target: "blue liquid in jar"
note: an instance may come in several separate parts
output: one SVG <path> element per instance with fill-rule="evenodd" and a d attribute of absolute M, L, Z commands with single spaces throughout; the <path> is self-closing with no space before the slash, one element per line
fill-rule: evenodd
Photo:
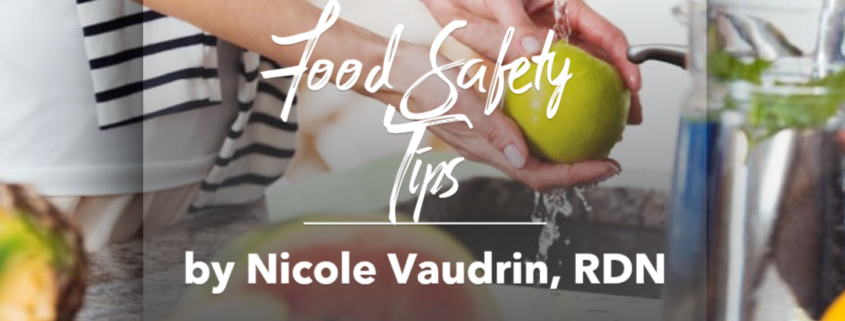
<path fill-rule="evenodd" d="M 702 116 L 688 116 L 681 119 L 676 155 L 672 189 L 667 224 L 667 246 L 666 285 L 664 289 L 664 305 L 667 320 L 704 320 L 706 316 L 707 284 L 706 285 L 708 240 L 713 238 L 708 236 L 712 224 L 708 210 L 708 204 L 713 204 L 715 193 L 711 190 L 718 171 L 715 160 L 718 152 L 716 147 L 719 124 Z"/>

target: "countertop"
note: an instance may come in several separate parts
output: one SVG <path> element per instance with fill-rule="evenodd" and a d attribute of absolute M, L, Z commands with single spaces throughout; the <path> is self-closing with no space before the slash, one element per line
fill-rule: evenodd
<path fill-rule="evenodd" d="M 184 287 L 184 251 L 194 251 L 197 260 L 210 259 L 236 237 L 252 229 L 268 224 L 262 214 L 263 206 L 257 204 L 249 207 L 225 209 L 197 215 L 161 233 L 125 243 L 112 245 L 101 251 L 91 255 L 91 271 L 89 284 L 83 309 L 77 319 L 81 321 L 112 321 L 159 320 L 177 304 Z"/>
<path fill-rule="evenodd" d="M 176 306 L 184 288 L 184 251 L 194 251 L 196 260 L 208 260 L 233 239 L 252 229 L 268 224 L 264 203 L 245 207 L 224 209 L 193 216 L 162 233 L 120 244 L 113 245 L 91 256 L 92 265 L 88 291 L 84 308 L 78 317 L 78 321 L 159 320 Z M 511 286 L 492 286 L 492 293 L 501 306 L 516 307 L 502 312 L 507 320 L 533 320 L 528 315 L 535 315 L 535 320 L 541 320 L 543 315 L 564 315 L 567 319 L 580 320 L 659 320 L 660 300 L 592 293 Z M 640 213 L 644 210 L 642 206 L 663 206 L 659 195 L 639 195 L 640 192 L 600 190 L 593 193 L 614 199 L 637 199 L 639 206 L 623 206 L 628 213 Z M 662 218 L 637 218 L 614 209 L 601 210 L 623 220 L 631 221 L 633 217 L 635 222 L 616 222 L 623 225 L 654 226 L 662 225 Z M 614 221 L 609 215 L 598 215 L 594 218 L 609 224 Z M 608 207 L 609 202 L 597 202 Z"/>

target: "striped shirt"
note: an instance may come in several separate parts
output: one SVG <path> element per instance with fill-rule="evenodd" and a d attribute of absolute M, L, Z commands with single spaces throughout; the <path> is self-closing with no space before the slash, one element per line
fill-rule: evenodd
<path fill-rule="evenodd" d="M 218 59 L 218 39 L 186 22 L 160 14 L 130 0 L 76 0 L 91 71 L 99 126 L 103 131 L 164 116 L 220 105 L 223 100 Z M 259 71 L 281 68 L 276 64 L 248 50 L 240 54 L 239 73 L 237 83 L 237 115 L 231 123 L 213 165 L 201 183 L 201 190 L 194 203 L 193 209 L 249 203 L 261 198 L 265 187 L 281 178 L 294 153 L 297 125 L 294 121 L 283 122 L 280 117 L 291 79 L 260 79 Z M 296 120 L 295 108 L 290 120 Z"/>

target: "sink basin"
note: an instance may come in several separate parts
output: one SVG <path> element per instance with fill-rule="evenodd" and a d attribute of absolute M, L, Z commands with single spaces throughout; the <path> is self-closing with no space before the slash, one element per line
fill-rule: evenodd
<path fill-rule="evenodd" d="M 578 202 L 573 202 L 574 211 L 571 216 L 559 218 L 558 225 L 561 237 L 550 249 L 547 263 L 549 276 L 561 276 L 558 290 L 564 290 L 652 298 L 659 298 L 661 288 L 646 275 L 645 284 L 636 284 L 635 278 L 618 285 L 575 284 L 575 253 L 591 253 L 601 258 L 604 253 L 619 253 L 627 256 L 633 260 L 636 254 L 646 254 L 653 263 L 657 253 L 664 253 L 663 215 L 666 201 L 665 193 L 628 188 L 596 188 L 585 193 L 585 197 L 593 209 L 588 210 Z M 420 215 L 421 221 L 456 222 L 494 221 L 499 222 L 530 222 L 534 203 L 534 192 L 520 183 L 505 179 L 484 177 L 461 181 L 459 191 L 449 198 L 426 197 Z M 442 226 L 443 229 L 465 244 L 479 260 L 485 251 L 492 251 L 494 262 L 512 261 L 513 252 L 520 252 L 524 259 L 532 259 L 536 257 L 541 226 Z M 409 214 L 413 213 L 417 199 L 412 199 L 399 204 L 396 210 Z M 613 275 L 619 275 L 622 270 L 621 263 L 613 266 Z M 512 278 L 506 275 L 506 282 L 512 285 Z M 601 279 L 602 267 L 596 273 Z"/>

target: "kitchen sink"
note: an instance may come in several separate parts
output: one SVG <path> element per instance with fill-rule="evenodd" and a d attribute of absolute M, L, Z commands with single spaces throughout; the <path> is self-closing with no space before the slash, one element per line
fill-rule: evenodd
<path fill-rule="evenodd" d="M 575 253 L 589 253 L 601 258 L 603 254 L 615 253 L 622 254 L 632 259 L 638 254 L 646 254 L 652 262 L 656 262 L 656 254 L 664 252 L 663 219 L 666 207 L 666 193 L 630 188 L 594 188 L 585 192 L 585 198 L 591 206 L 590 210 L 581 205 L 581 201 L 573 201 L 573 214 L 557 218 L 560 237 L 549 249 L 547 262 L 549 277 L 561 276 L 558 290 L 564 290 L 652 298 L 659 298 L 661 286 L 655 283 L 646 275 L 644 284 L 637 284 L 634 277 L 621 284 L 575 284 Z M 427 197 L 424 201 L 420 214 L 420 221 L 455 222 L 530 222 L 535 198 L 534 191 L 519 183 L 511 180 L 485 177 L 472 179 L 461 182 L 458 192 L 449 198 Z M 524 260 L 529 259 L 533 261 L 538 252 L 538 241 L 542 227 L 534 225 L 510 226 L 455 226 L 440 226 L 467 246 L 477 259 L 481 260 L 485 251 L 492 251 L 494 262 L 513 261 L 513 252 L 520 252 Z M 397 210 L 409 214 L 413 213 L 417 200 L 412 199 L 398 205 Z M 619 275 L 623 268 L 620 262 L 612 266 L 613 275 Z M 509 274 L 505 279 L 508 284 L 514 284 Z M 596 271 L 600 279 L 603 266 Z"/>

